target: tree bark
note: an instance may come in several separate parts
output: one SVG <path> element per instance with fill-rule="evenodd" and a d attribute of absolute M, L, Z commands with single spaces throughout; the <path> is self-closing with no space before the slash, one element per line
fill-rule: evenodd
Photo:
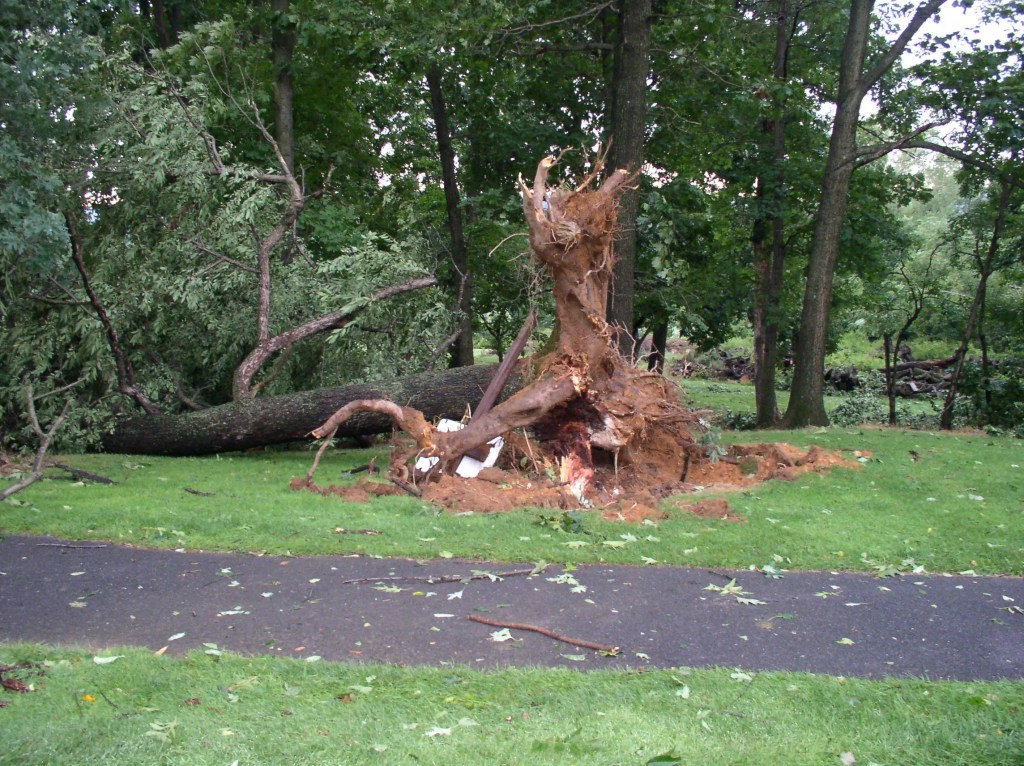
<path fill-rule="evenodd" d="M 275 135 L 279 149 L 289 172 L 295 173 L 295 141 L 293 108 L 294 96 L 294 89 L 292 77 L 292 62 L 296 39 L 295 26 L 289 15 L 289 0 L 271 0 L 272 18 L 272 52 L 275 80 L 274 96 L 275 108 Z"/>
<path fill-rule="evenodd" d="M 865 62 L 874 0 L 852 0 L 848 26 L 840 63 L 839 91 L 814 232 L 800 323 L 794 351 L 795 365 L 789 403 L 782 425 L 788 428 L 829 424 L 823 398 L 824 362 L 833 283 L 841 232 L 846 216 L 849 187 L 853 171 L 857 165 L 857 133 L 860 107 L 868 91 L 892 66 L 926 20 L 936 13 L 946 0 L 930 0 L 918 8 L 914 16 L 894 43 L 865 72 Z"/>
<path fill-rule="evenodd" d="M 455 367 L 472 365 L 474 361 L 472 304 L 472 283 L 467 245 L 464 232 L 461 204 L 461 196 L 458 185 L 455 151 L 452 143 L 446 103 L 443 90 L 441 70 L 437 63 L 433 62 L 428 69 L 427 78 L 432 116 L 434 124 L 441 166 L 453 266 L 455 270 L 452 287 L 457 299 L 457 309 L 460 315 L 459 336 L 452 348 L 451 366 Z"/>
<path fill-rule="evenodd" d="M 861 102 L 867 90 L 861 82 L 868 40 L 873 0 L 853 0 L 841 62 L 839 93 L 815 226 L 800 324 L 794 350 L 795 364 L 789 404 L 783 423 L 788 428 L 829 424 L 823 398 L 825 351 L 834 275 L 842 226 L 846 215 Z"/>
<path fill-rule="evenodd" d="M 772 238 L 776 244 L 770 245 L 763 241 L 753 243 L 755 291 L 752 310 L 752 322 L 754 333 L 755 428 L 771 428 L 777 425 L 780 416 L 777 403 L 776 384 L 776 370 L 778 363 L 779 312 L 780 308 L 784 254 L 781 235 L 783 220 L 779 218 L 772 222 L 772 230 L 780 233 Z"/>
<path fill-rule="evenodd" d="M 646 124 L 652 14 L 652 0 L 621 0 L 611 93 L 611 120 L 612 140 L 608 160 L 608 167 L 639 173 L 643 164 Z M 615 242 L 615 263 L 607 313 L 609 323 L 616 331 L 619 351 L 627 358 L 633 358 L 635 351 L 631 333 L 634 323 L 635 273 L 637 247 L 636 222 L 640 199 L 639 188 L 623 190 L 619 203 L 618 221 L 619 229 Z"/>
<path fill-rule="evenodd" d="M 759 179 L 758 194 L 762 205 L 766 204 L 772 214 L 755 222 L 753 242 L 754 290 L 753 310 L 754 348 L 755 427 L 770 428 L 776 426 L 780 416 L 777 403 L 776 376 L 781 299 L 785 257 L 784 168 L 786 157 L 785 130 L 785 99 L 777 103 L 778 114 L 761 129 L 770 136 L 772 143 L 772 169 Z M 775 28 L 776 36 L 773 63 L 773 76 L 778 84 L 788 79 L 788 57 L 791 35 L 790 9 L 788 0 L 778 0 Z"/>
<path fill-rule="evenodd" d="M 664 374 L 664 367 L 667 354 L 667 345 L 668 341 L 669 325 L 667 321 L 661 321 L 654 326 L 652 332 L 651 352 L 648 361 L 648 371 L 660 374 Z"/>
<path fill-rule="evenodd" d="M 164 0 L 153 0 L 152 15 L 154 22 L 158 46 L 161 49 L 166 49 L 172 44 L 171 39 L 166 26 L 165 5 Z"/>
<path fill-rule="evenodd" d="M 105 452 L 182 456 L 212 454 L 307 440 L 310 433 L 346 403 L 357 400 L 385 398 L 417 408 L 431 419 L 446 417 L 458 420 L 465 414 L 467 405 L 476 406 L 496 370 L 496 364 L 421 374 L 398 379 L 337 388 L 320 389 L 288 395 L 238 401 L 204 410 L 176 415 L 139 416 L 121 420 L 103 441 Z M 339 428 L 338 436 L 360 436 L 390 432 L 393 426 L 389 417 L 371 414 L 359 414 Z M 514 370 L 502 394 L 507 397 L 522 387 L 529 375 L 529 365 L 525 361 Z"/>

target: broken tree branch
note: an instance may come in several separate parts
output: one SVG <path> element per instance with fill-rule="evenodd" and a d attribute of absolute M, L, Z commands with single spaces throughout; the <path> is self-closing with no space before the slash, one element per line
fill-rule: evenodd
<path fill-rule="evenodd" d="M 272 355 L 286 348 L 316 335 L 345 326 L 374 303 L 392 298 L 405 293 L 437 285 L 437 277 L 425 276 L 382 288 L 373 294 L 335 311 L 324 314 L 272 337 L 262 337 L 256 346 L 236 368 L 235 379 L 236 398 L 255 398 L 258 388 L 252 386 L 252 380 Z"/>
<path fill-rule="evenodd" d="M 503 579 L 509 577 L 537 574 L 541 570 L 536 567 L 534 568 L 495 573 L 482 573 L 467 575 L 421 576 L 395 576 L 371 578 L 359 578 L 342 581 L 342 584 L 366 584 L 388 582 L 409 581 L 424 582 L 429 584 L 452 583 L 483 579 Z"/>
<path fill-rule="evenodd" d="M 555 632 L 549 629 L 529 624 L 498 621 L 476 615 L 468 615 L 469 620 L 494 627 L 528 631 L 535 632 L 561 642 L 593 650 L 609 656 L 617 656 L 621 651 L 619 647 L 614 647 L 566 636 Z"/>
<path fill-rule="evenodd" d="M 104 328 L 111 351 L 115 359 L 119 392 L 136 402 L 148 415 L 157 415 L 161 412 L 137 385 L 133 366 L 121 343 L 115 328 L 98 295 L 93 288 L 85 264 L 83 254 L 83 241 L 76 216 L 68 210 L 63 212 L 70 238 L 72 259 L 77 269 L 93 310 Z"/>
<path fill-rule="evenodd" d="M 68 410 L 70 406 L 70 400 L 66 401 L 60 414 L 54 419 L 49 428 L 44 431 L 39 422 L 35 408 L 36 398 L 33 393 L 33 386 L 29 383 L 26 387 L 26 397 L 28 414 L 34 431 L 39 440 L 32 469 L 30 473 L 15 483 L 0 490 L 0 502 L 39 481 L 42 477 L 45 466 L 44 460 L 53 436 L 66 420 Z"/>

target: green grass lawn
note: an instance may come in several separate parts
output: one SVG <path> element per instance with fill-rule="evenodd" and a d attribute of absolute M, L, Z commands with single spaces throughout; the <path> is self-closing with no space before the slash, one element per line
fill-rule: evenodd
<path fill-rule="evenodd" d="M 789 673 L 743 673 L 734 669 L 588 672 L 530 669 L 483 672 L 462 667 L 406 668 L 197 653 L 184 658 L 160 657 L 133 648 L 100 653 L 118 660 L 98 665 L 88 653 L 34 645 L 0 646 L 0 664 L 43 663 L 42 667 L 5 673 L 33 685 L 31 693 L 0 692 L 1 764 L 191 764 L 215 766 L 393 763 L 480 764 L 842 764 L 844 758 L 878 766 L 1024 763 L 1024 682 L 962 683 L 903 679 L 868 681 Z M 960 572 L 1024 574 L 1024 442 L 1001 437 L 868 428 L 834 428 L 789 432 L 725 433 L 722 442 L 779 441 L 844 450 L 857 466 L 764 485 L 727 496 L 745 522 L 707 521 L 674 509 L 667 520 L 644 526 L 613 524 L 582 513 L 582 527 L 570 534 L 545 523 L 552 511 L 523 510 L 501 515 L 449 514 L 408 496 L 360 504 L 289 490 L 290 479 L 306 474 L 311 451 L 256 452 L 205 458 L 161 458 L 100 455 L 64 456 L 68 464 L 115 479 L 115 486 L 63 480 L 59 471 L 0 506 L 0 534 L 42 534 L 174 548 L 259 551 L 287 554 L 353 553 L 435 559 L 453 556 L 507 561 L 606 562 L 799 569 Z M 321 483 L 340 481 L 348 470 L 384 453 L 385 449 L 329 452 L 316 475 Z M 733 396 L 732 409 L 750 405 L 752 389 L 691 387 L 694 400 Z M 379 536 L 339 534 L 338 529 L 377 529 Z"/>
<path fill-rule="evenodd" d="M 41 534 L 175 548 L 254 551 L 290 554 L 360 553 L 423 559 L 455 556 L 503 561 L 596 562 L 742 567 L 760 566 L 779 555 L 789 569 L 870 569 L 875 566 L 896 566 L 908 558 L 932 572 L 1024 573 L 1024 442 L 1003 437 L 868 428 L 726 433 L 722 441 L 786 441 L 805 448 L 813 444 L 842 451 L 853 461 L 854 451 L 869 452 L 856 467 L 801 475 L 796 482 L 774 482 L 726 495 L 734 510 L 746 518 L 746 523 L 700 519 L 665 504 L 670 518 L 652 525 L 633 526 L 601 521 L 594 513 L 581 513 L 582 529 L 570 534 L 541 523 L 553 514 L 529 509 L 498 515 L 442 512 L 412 497 L 388 497 L 365 504 L 290 490 L 289 480 L 306 473 L 313 456 L 308 452 L 260 452 L 205 458 L 162 458 L 90 455 L 63 458 L 70 464 L 116 479 L 116 486 L 47 479 L 0 506 L 0 530 L 7 533 Z M 344 472 L 385 450 L 329 451 L 317 473 L 320 483 L 340 481 Z M 337 534 L 335 528 L 377 530 L 379 535 Z"/>
<path fill-rule="evenodd" d="M 753 415 L 756 411 L 753 385 L 735 382 L 699 379 L 689 379 L 680 381 L 686 400 L 695 410 L 711 410 L 717 417 L 727 413 L 735 413 Z M 919 399 L 899 399 L 897 404 L 912 414 L 935 414 L 937 423 L 937 413 L 942 408 L 939 400 Z M 848 398 L 835 394 L 823 397 L 826 411 L 830 413 Z M 789 391 L 777 391 L 777 399 L 780 412 L 784 412 L 789 400 Z M 879 402 L 885 406 L 885 400 L 880 397 Z"/>
<path fill-rule="evenodd" d="M 89 653 L 21 645 L 0 648 L 0 663 L 41 662 L 43 667 L 6 674 L 32 684 L 32 693 L 3 693 L 1 763 L 13 766 L 180 764 L 212 765 L 429 764 L 488 766 L 531 764 L 634 765 L 660 763 L 742 766 L 842 764 L 843 754 L 852 754 L 858 764 L 1009 766 L 1024 758 L 1024 684 L 927 682 L 914 680 L 867 681 L 789 673 L 742 673 L 734 670 L 602 671 L 587 672 L 529 669 L 483 672 L 458 667 L 410 670 L 401 668 L 194 653 L 185 658 L 159 657 L 132 648 L 100 653 L 118 660 L 98 665 Z"/>

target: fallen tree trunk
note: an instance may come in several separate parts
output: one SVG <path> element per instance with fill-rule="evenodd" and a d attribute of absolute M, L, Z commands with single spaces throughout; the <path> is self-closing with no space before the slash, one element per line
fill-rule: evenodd
<path fill-rule="evenodd" d="M 944 370 L 955 365 L 956 361 L 956 355 L 943 359 L 919 360 L 912 360 L 897 364 L 892 367 L 893 373 L 898 373 L 920 369 L 923 370 Z M 886 368 L 879 368 L 878 372 L 884 372 Z"/>
<path fill-rule="evenodd" d="M 151 415 L 128 418 L 119 422 L 103 442 L 105 452 L 178 456 L 212 454 L 304 440 L 333 413 L 353 400 L 383 398 L 416 408 L 430 419 L 445 417 L 460 419 L 465 413 L 467 405 L 475 407 L 495 372 L 498 365 L 481 365 L 420 374 L 398 379 L 337 388 L 320 389 L 288 395 L 245 400 L 178 415 Z M 347 421 L 338 429 L 337 436 L 360 436 L 390 432 L 394 425 L 389 417 L 374 413 L 360 413 Z M 514 370 L 502 394 L 503 399 L 524 386 L 529 367 L 524 361 Z"/>

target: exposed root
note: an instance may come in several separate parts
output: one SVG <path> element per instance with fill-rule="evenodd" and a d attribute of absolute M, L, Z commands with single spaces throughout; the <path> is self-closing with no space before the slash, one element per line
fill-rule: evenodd
<path fill-rule="evenodd" d="M 606 496 L 603 485 L 646 491 L 677 484 L 687 459 L 700 453 L 689 434 L 697 419 L 680 404 L 677 388 L 660 376 L 638 371 L 618 353 L 614 331 L 604 318 L 613 268 L 618 196 L 634 176 L 626 169 L 615 170 L 594 189 L 605 158 L 599 154 L 592 172 L 577 189 L 548 185 L 548 174 L 558 159 L 546 156 L 538 165 L 532 187 L 520 180 L 524 212 L 534 256 L 552 278 L 557 320 L 557 343 L 554 351 L 536 361 L 536 381 L 488 412 L 484 406 L 464 429 L 440 433 L 418 411 L 383 400 L 364 400 L 348 403 L 312 433 L 324 440 L 306 480 L 310 483 L 323 451 L 340 424 L 357 412 L 370 411 L 389 415 L 398 429 L 410 436 L 415 446 L 397 445 L 392 456 L 390 478 L 420 489 L 449 475 L 467 453 L 517 429 L 532 429 L 536 438 L 537 452 L 527 437 L 521 444 L 534 471 L 541 469 L 558 483 L 559 505 L 568 492 L 576 507 L 617 502 L 617 495 Z M 413 456 L 436 458 L 425 476 L 409 466 Z M 605 463 L 611 467 L 611 477 L 606 476 Z"/>

